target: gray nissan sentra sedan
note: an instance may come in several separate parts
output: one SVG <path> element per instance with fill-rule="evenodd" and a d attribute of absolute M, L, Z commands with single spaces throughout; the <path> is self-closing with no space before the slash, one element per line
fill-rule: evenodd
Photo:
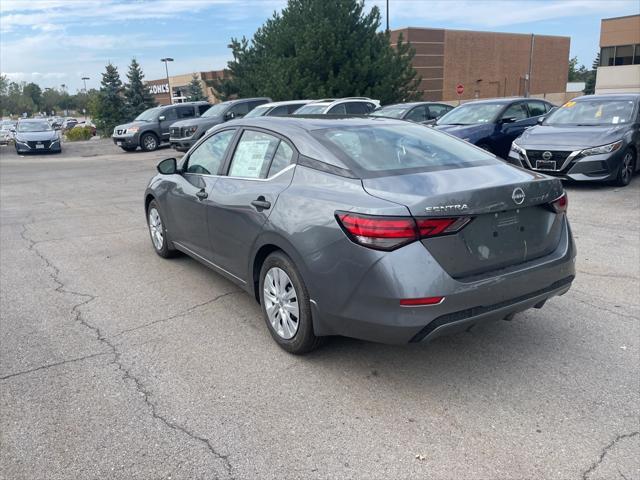
<path fill-rule="evenodd" d="M 533 307 L 540 308 L 549 298 L 568 292 L 575 273 L 575 248 L 566 214 L 567 202 L 560 180 L 506 164 L 481 149 L 434 129 L 398 120 L 379 118 L 348 118 L 260 117 L 231 121 L 213 128 L 178 161 L 169 158 L 161 162 L 145 193 L 145 209 L 153 247 L 162 258 L 181 250 L 234 282 L 253 295 L 260 304 L 270 333 L 280 346 L 291 353 L 306 353 L 319 345 L 324 336 L 341 335 L 388 343 L 420 342 L 491 319 L 510 319 L 514 313 Z"/>

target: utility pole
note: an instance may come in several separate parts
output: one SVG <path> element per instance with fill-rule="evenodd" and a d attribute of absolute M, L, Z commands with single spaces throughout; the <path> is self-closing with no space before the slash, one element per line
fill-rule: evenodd
<path fill-rule="evenodd" d="M 173 104 L 173 98 L 170 84 L 169 80 L 168 67 L 168 62 L 172 62 L 175 60 L 172 58 L 168 57 L 160 59 L 162 60 L 160 61 L 165 63 L 165 66 L 167 83 L 169 90 L 169 94 L 170 104 Z"/>
<path fill-rule="evenodd" d="M 91 79 L 89 78 L 91 77 L 82 77 L 81 79 L 83 80 L 84 84 L 84 93 L 87 93 L 86 81 Z"/>
<path fill-rule="evenodd" d="M 386 31 L 389 32 L 389 0 L 386 0 Z"/>
<path fill-rule="evenodd" d="M 525 79 L 526 81 L 525 97 L 529 97 L 530 92 L 532 65 L 533 52 L 534 48 L 535 36 L 532 32 L 531 36 L 530 47 L 528 72 Z"/>

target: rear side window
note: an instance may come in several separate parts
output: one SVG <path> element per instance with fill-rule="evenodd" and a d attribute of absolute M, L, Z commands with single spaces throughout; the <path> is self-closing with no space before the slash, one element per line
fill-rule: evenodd
<path fill-rule="evenodd" d="M 367 114 L 369 110 L 365 104 L 361 102 L 350 102 L 346 104 L 346 110 L 347 114 L 355 114 L 362 115 Z"/>
<path fill-rule="evenodd" d="M 207 104 L 202 104 L 204 105 L 200 105 L 196 108 L 198 109 L 198 114 L 201 115 L 211 107 L 211 105 Z"/>
<path fill-rule="evenodd" d="M 402 125 L 385 125 L 348 127 L 321 129 L 312 131 L 312 135 L 355 173 L 361 177 L 378 176 L 425 171 L 429 171 L 499 164 L 499 160 L 475 147 L 430 128 L 419 125 L 406 124 Z"/>
<path fill-rule="evenodd" d="M 272 161 L 271 166 L 269 170 L 268 177 L 272 177 L 273 176 L 291 164 L 293 159 L 294 153 L 293 149 L 284 141 L 280 141 L 280 143 L 276 151 Z"/>
<path fill-rule="evenodd" d="M 256 100 L 258 101 L 254 101 L 248 102 L 248 107 L 249 111 L 255 108 L 260 105 L 262 105 L 268 103 L 268 101 L 266 100 Z"/>
<path fill-rule="evenodd" d="M 180 119 L 191 118 L 195 116 L 195 110 L 193 106 L 179 106 L 181 107 L 177 107 L 177 112 L 179 120 Z"/>
<path fill-rule="evenodd" d="M 330 109 L 327 113 L 329 115 L 346 115 L 347 111 L 344 103 L 335 106 Z"/>
<path fill-rule="evenodd" d="M 269 170 L 271 162 L 280 142 L 280 139 L 271 135 L 255 131 L 247 130 L 243 132 L 233 156 L 228 175 L 230 177 L 257 178 L 265 178 Z"/>
<path fill-rule="evenodd" d="M 429 108 L 429 119 L 436 119 L 441 116 L 443 115 L 452 109 L 452 107 L 445 105 L 429 105 L 428 110 Z"/>
<path fill-rule="evenodd" d="M 527 104 L 529 111 L 530 116 L 534 117 L 542 115 L 546 113 L 547 109 L 544 107 L 547 105 L 542 102 L 534 101 L 528 101 Z"/>
<path fill-rule="evenodd" d="M 426 109 L 427 108 L 423 105 L 424 106 L 419 106 L 412 109 L 410 113 L 407 115 L 406 119 L 409 120 L 416 122 L 422 122 L 427 120 Z"/>
<path fill-rule="evenodd" d="M 271 116 L 285 116 L 292 112 L 290 112 L 290 106 L 288 105 L 283 105 L 281 106 L 276 107 L 268 114 Z"/>
<path fill-rule="evenodd" d="M 525 119 L 529 117 L 527 110 L 524 103 L 519 103 L 509 106 L 502 116 L 502 119 L 508 118 L 512 118 L 516 121 Z"/>
<path fill-rule="evenodd" d="M 236 118 L 240 118 L 247 114 L 249 111 L 249 104 L 248 102 L 244 102 L 233 106 L 228 111 L 234 113 Z"/>

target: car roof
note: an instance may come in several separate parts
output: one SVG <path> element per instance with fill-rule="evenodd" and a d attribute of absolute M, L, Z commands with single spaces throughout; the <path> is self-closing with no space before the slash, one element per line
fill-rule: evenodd
<path fill-rule="evenodd" d="M 256 117 L 244 118 L 227 122 L 227 126 L 232 123 L 249 127 L 256 127 L 280 131 L 284 134 L 289 129 L 310 131 L 327 128 L 367 126 L 380 126 L 394 124 L 406 126 L 407 122 L 402 120 L 379 117 L 356 116 L 300 115 L 295 116 L 275 117 Z"/>
<path fill-rule="evenodd" d="M 22 119 L 19 119 L 18 122 L 21 123 L 25 123 L 44 122 L 42 121 L 46 122 L 46 119 L 44 118 L 26 118 Z"/>
<path fill-rule="evenodd" d="M 267 103 L 259 106 L 260 107 L 273 107 L 289 105 L 302 104 L 306 104 L 314 102 L 313 100 L 306 100 L 302 99 L 304 100 L 297 100 L 279 101 Z"/>

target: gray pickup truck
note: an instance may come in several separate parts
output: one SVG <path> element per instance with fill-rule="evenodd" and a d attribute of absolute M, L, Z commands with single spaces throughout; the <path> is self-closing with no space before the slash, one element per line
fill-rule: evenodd
<path fill-rule="evenodd" d="M 170 143 L 173 148 L 179 151 L 186 151 L 212 127 L 219 124 L 235 118 L 241 118 L 256 107 L 271 102 L 271 98 L 263 97 L 261 98 L 251 98 L 226 101 L 213 106 L 198 118 L 192 118 L 185 120 L 179 121 L 171 125 L 170 134 Z"/>
<path fill-rule="evenodd" d="M 135 151 L 139 146 L 144 151 L 152 151 L 158 148 L 161 144 L 169 142 L 169 128 L 176 122 L 181 120 L 198 118 L 212 106 L 206 101 L 197 101 L 156 107 L 146 110 L 139 115 L 130 123 L 119 125 L 114 128 L 112 138 L 115 144 L 126 151 Z"/>

